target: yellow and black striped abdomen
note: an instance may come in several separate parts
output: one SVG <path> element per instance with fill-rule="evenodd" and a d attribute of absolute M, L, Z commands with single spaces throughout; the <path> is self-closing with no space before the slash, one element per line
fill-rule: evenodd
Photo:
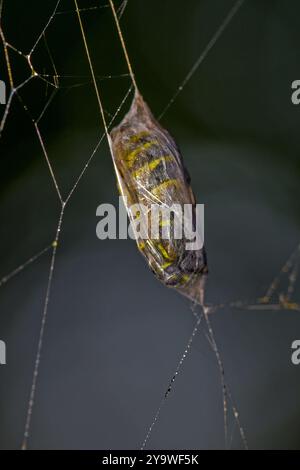
<path fill-rule="evenodd" d="M 114 129 L 111 133 L 114 161 L 119 183 L 121 194 L 128 196 L 127 209 L 130 217 L 130 204 L 138 203 L 148 208 L 155 204 L 163 208 L 178 205 L 182 207 L 186 204 L 191 204 L 194 208 L 195 202 L 190 185 L 190 179 L 184 167 L 181 155 L 174 141 L 168 132 L 161 127 L 140 95 L 136 94 L 130 110 L 119 126 Z M 147 260 L 150 267 L 160 280 L 169 286 L 180 287 L 193 283 L 196 277 L 207 271 L 204 247 L 197 251 L 186 251 L 186 239 L 164 238 L 151 238 L 150 234 L 146 239 L 137 239 L 138 247 Z M 159 223 L 161 227 L 172 223 L 169 218 L 165 220 L 162 214 Z"/>

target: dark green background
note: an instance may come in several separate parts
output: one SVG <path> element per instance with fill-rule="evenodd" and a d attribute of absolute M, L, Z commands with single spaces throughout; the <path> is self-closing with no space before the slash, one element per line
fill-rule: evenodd
<path fill-rule="evenodd" d="M 161 121 L 175 137 L 182 150 L 198 201 L 205 203 L 205 237 L 210 273 L 206 300 L 211 303 L 260 297 L 299 241 L 299 127 L 300 107 L 291 104 L 291 82 L 300 78 L 300 6 L 298 1 L 246 0 L 242 8 Z M 139 448 L 195 323 L 187 301 L 155 280 L 131 241 L 99 241 L 96 237 L 96 207 L 103 202 L 117 203 L 115 178 L 107 144 L 104 140 L 66 208 L 53 282 L 30 440 L 31 448 Z M 300 315 L 294 312 L 262 312 L 225 309 L 217 313 L 212 320 L 230 386 L 251 448 L 299 448 L 300 414 L 300 369 L 290 363 L 291 343 L 300 336 Z M 140 90 L 155 115 L 159 115 L 232 6 L 232 0 L 129 0 L 121 24 Z M 1 140 L 1 274 L 7 273 L 52 241 L 61 207 L 30 117 L 16 98 L 12 104 Z M 72 1 L 62 0 L 59 11 L 72 11 L 57 15 L 45 34 L 58 74 L 66 76 L 59 79 L 60 88 L 40 122 L 41 133 L 63 196 L 68 193 L 103 132 L 103 128 Z M 7 343 L 7 365 L 0 368 L 1 404 L 0 447 L 18 448 L 21 442 L 50 260 L 49 253 L 1 288 L 0 338 Z M 216 360 L 204 335 L 200 332 L 150 439 L 149 448 L 224 448 L 223 418 L 220 380 Z M 120 75 L 128 73 L 109 7 L 82 13 L 96 76 Z M 27 54 L 49 18 L 56 1 L 4 1 L 2 26 L 8 42 Z M 39 116 L 51 94 L 51 87 L 36 78 L 19 91 L 33 119 Z M 105 110 L 112 115 L 131 83 L 127 76 L 98 81 Z M 54 74 L 42 39 L 32 56 L 32 64 L 39 74 Z M 16 85 L 31 73 L 24 58 L 11 52 L 12 67 Z M 81 7 L 98 6 L 107 2 L 78 0 Z M 238 448 L 242 446 L 235 428 L 231 447 Z M 1 50 L 1 79 L 7 80 L 4 58 Z"/>

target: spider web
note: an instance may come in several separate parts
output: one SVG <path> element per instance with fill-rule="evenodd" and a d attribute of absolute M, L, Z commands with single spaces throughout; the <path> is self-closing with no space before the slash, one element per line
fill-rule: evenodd
<path fill-rule="evenodd" d="M 40 328 L 25 422 L 22 449 L 27 449 L 31 430 L 31 422 L 36 397 L 43 345 L 52 290 L 52 283 L 55 272 L 57 254 L 61 248 L 60 237 L 66 211 L 72 202 L 73 196 L 90 166 L 100 146 L 106 139 L 112 154 L 109 132 L 137 85 L 120 26 L 120 21 L 128 5 L 128 0 L 116 2 L 111 0 L 84 7 L 79 0 L 69 1 L 66 10 L 63 6 L 66 2 L 58 0 L 54 8 L 29 51 L 23 51 L 11 44 L 6 35 L 3 18 L 5 14 L 5 0 L 0 0 L 0 37 L 4 54 L 4 60 L 9 87 L 7 101 L 0 124 L 0 138 L 4 135 L 15 102 L 19 103 L 24 111 L 34 131 L 49 172 L 49 178 L 58 201 L 60 210 L 52 241 L 0 279 L 0 287 L 4 288 L 6 284 L 47 253 L 51 254 L 44 304 L 41 314 Z M 221 310 L 226 308 L 255 311 L 274 311 L 278 310 L 299 311 L 300 305 L 294 297 L 299 265 L 300 242 L 270 284 L 267 290 L 254 300 L 240 299 L 222 303 L 212 304 L 206 299 L 205 305 L 200 307 L 195 305 L 191 307 L 195 317 L 195 325 L 160 403 L 146 432 L 141 444 L 141 449 L 145 448 L 159 421 L 163 408 L 191 350 L 193 341 L 201 326 L 205 332 L 208 343 L 215 355 L 219 372 L 223 398 L 225 447 L 229 448 L 232 442 L 233 430 L 229 431 L 228 418 L 232 414 L 244 448 L 248 447 L 246 435 L 238 409 L 227 381 L 221 356 L 217 344 L 211 322 L 212 315 Z M 59 92 L 88 85 L 94 89 L 99 110 L 101 135 L 68 191 L 64 193 L 50 158 L 41 124 L 51 105 Z M 82 19 L 84 14 L 88 12 L 93 13 L 100 10 L 110 12 L 127 64 L 128 72 L 124 73 L 100 76 L 96 74 L 93 59 L 90 53 L 85 26 Z M 60 16 L 77 15 L 77 26 L 80 31 L 90 72 L 85 75 L 70 75 L 60 74 L 47 40 L 48 31 Z M 196 59 L 164 107 L 159 119 L 163 117 L 192 78 L 208 54 L 234 18 L 245 1 L 237 0 L 209 42 Z M 105 81 L 124 78 L 130 81 L 125 93 L 112 113 L 103 108 L 103 96 L 101 85 Z M 23 93 L 31 82 L 38 82 L 47 87 L 47 95 L 42 109 L 32 111 L 29 103 Z M 35 65 L 35 56 L 41 46 L 46 55 L 51 72 L 40 71 Z M 15 56 L 21 61 L 27 70 L 24 79 L 18 81 L 18 66 L 13 65 Z M 66 84 L 71 79 L 71 85 Z"/>

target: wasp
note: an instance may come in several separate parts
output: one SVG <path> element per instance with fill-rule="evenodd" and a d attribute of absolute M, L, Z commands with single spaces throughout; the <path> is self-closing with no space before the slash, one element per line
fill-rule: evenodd
<path fill-rule="evenodd" d="M 176 205 L 180 207 L 189 204 L 192 208 L 192 215 L 194 220 L 196 202 L 191 186 L 191 179 L 184 165 L 182 156 L 174 140 L 168 131 L 164 129 L 154 117 L 150 109 L 140 93 L 136 91 L 130 109 L 118 126 L 112 129 L 110 134 L 114 166 L 116 173 L 119 191 L 123 197 L 130 221 L 140 216 L 130 208 L 135 204 L 141 204 L 147 208 L 155 204 L 161 207 L 170 207 Z M 172 287 L 193 300 L 201 303 L 203 299 L 204 283 L 208 270 L 205 250 L 204 246 L 196 250 L 186 250 L 186 237 L 175 238 L 172 225 L 175 221 L 164 219 L 162 214 L 159 223 L 160 229 L 169 224 L 169 237 L 154 236 L 142 237 L 136 236 L 137 247 L 145 258 L 149 266 L 159 280 L 168 287 Z"/>

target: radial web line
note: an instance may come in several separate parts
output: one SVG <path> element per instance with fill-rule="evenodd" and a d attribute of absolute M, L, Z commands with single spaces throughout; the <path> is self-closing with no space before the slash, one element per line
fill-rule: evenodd
<path fill-rule="evenodd" d="M 221 380 L 223 401 L 224 426 L 225 442 L 226 449 L 228 446 L 228 402 L 230 399 L 233 415 L 238 426 L 239 431 L 244 447 L 247 451 L 248 447 L 247 441 L 244 430 L 240 422 L 239 413 L 236 407 L 233 402 L 232 396 L 229 388 L 225 380 L 225 371 L 222 359 L 216 342 L 215 337 L 211 323 L 209 319 L 208 311 L 205 306 L 203 307 L 205 320 L 207 325 L 209 336 L 210 341 L 209 342 L 215 354 L 218 365 Z"/>
<path fill-rule="evenodd" d="M 27 260 L 12 271 L 6 275 L 1 278 L 0 283 L 0 287 L 1 287 L 12 278 L 18 274 L 22 271 L 28 266 L 38 259 L 44 254 L 48 252 L 51 248 L 52 244 L 47 246 L 43 249 L 37 253 L 33 255 Z"/>
<path fill-rule="evenodd" d="M 43 36 L 44 42 L 48 55 L 50 59 L 51 63 L 54 73 L 53 77 L 55 89 L 59 87 L 58 77 L 58 73 L 53 57 L 49 47 L 48 42 L 46 38 L 46 34 L 47 33 L 43 32 Z"/>
<path fill-rule="evenodd" d="M 63 204 L 63 199 L 55 176 L 49 159 L 43 140 L 37 123 L 35 121 L 34 126 L 41 146 L 50 172 L 51 177 L 55 187 L 57 193 L 60 200 L 61 204 Z"/>
<path fill-rule="evenodd" d="M 33 45 L 28 55 L 28 58 L 30 58 L 32 54 L 48 28 L 50 25 L 55 16 L 57 10 L 61 0 L 58 0 L 53 11 L 48 20 L 45 26 L 42 31 L 38 37 L 36 41 Z"/>
<path fill-rule="evenodd" d="M 67 203 L 70 198 L 77 187 L 80 181 L 84 175 L 88 167 L 97 151 L 103 140 L 103 139 L 106 135 L 107 134 L 103 133 L 89 158 L 84 166 L 81 171 L 75 182 L 68 195 L 65 201 Z M 113 116 L 112 117 L 108 125 L 108 129 L 110 128 L 123 106 L 126 101 L 132 90 L 132 84 L 127 91 L 125 95 Z"/>
<path fill-rule="evenodd" d="M 105 5 L 97 6 L 82 8 L 79 9 L 80 12 L 93 11 L 100 10 L 105 8 L 109 8 L 110 7 L 109 4 L 107 4 Z M 58 11 L 57 10 L 56 15 L 73 14 L 75 13 L 76 15 L 76 10 L 72 10 L 74 9 L 70 10 L 66 10 Z"/>
<path fill-rule="evenodd" d="M 117 13 L 119 21 L 120 21 L 120 20 L 124 13 L 128 3 L 128 0 L 123 0 L 123 1 L 119 8 Z"/>
<path fill-rule="evenodd" d="M 130 76 L 136 92 L 138 91 L 138 88 L 136 82 L 135 76 L 133 72 L 131 64 L 127 50 L 122 32 L 117 14 L 114 5 L 113 0 L 109 0 L 111 8 L 114 18 L 116 25 L 117 30 L 121 44 L 126 61 Z M 127 2 L 126 4 L 125 2 L 125 8 L 126 6 Z"/>
<path fill-rule="evenodd" d="M 163 407 L 168 399 L 169 395 L 173 388 L 174 383 L 180 372 L 184 362 L 186 359 L 191 349 L 192 344 L 201 322 L 202 316 L 200 316 L 197 320 L 195 325 L 184 350 L 183 354 L 182 354 L 175 371 L 168 385 L 165 393 L 161 401 L 152 421 L 149 427 L 144 440 L 141 446 L 141 450 L 144 450 L 152 433 L 154 426 L 156 425 L 161 413 Z"/>
<path fill-rule="evenodd" d="M 294 260 L 295 260 L 300 253 L 300 243 L 292 253 L 288 259 L 284 264 L 281 269 L 278 275 L 274 278 L 262 299 L 261 298 L 262 302 L 269 302 L 272 297 L 275 293 L 279 286 L 282 275 L 289 272 L 292 269 Z"/>
<path fill-rule="evenodd" d="M 0 36 L 2 43 L 4 51 L 4 53 L 7 69 L 8 76 L 11 89 L 15 88 L 14 87 L 14 83 L 11 66 L 10 61 L 7 44 L 2 27 L 2 17 L 3 1 L 1 1 L 0 8 Z"/>
<path fill-rule="evenodd" d="M 299 267 L 299 263 L 298 259 L 295 263 L 294 267 L 291 272 L 289 278 L 289 283 L 286 296 L 286 300 L 289 302 L 295 290 L 298 273 Z"/>
<path fill-rule="evenodd" d="M 77 0 L 74 0 L 74 2 L 80 27 L 81 32 L 84 45 L 88 61 L 91 74 L 93 82 L 96 95 L 99 108 L 106 135 L 108 140 L 109 146 L 111 149 L 110 139 L 107 126 L 104 110 L 101 99 L 94 71 L 90 54 L 87 42 L 86 37 L 81 18 L 80 9 L 79 11 Z"/>
<path fill-rule="evenodd" d="M 27 409 L 25 425 L 22 444 L 21 449 L 26 450 L 28 446 L 28 438 L 29 440 L 31 422 L 32 414 L 35 401 L 35 397 L 41 357 L 44 335 L 47 317 L 51 288 L 52 283 L 56 257 L 57 248 L 60 235 L 64 211 L 64 203 L 61 210 L 57 227 L 54 241 L 52 245 L 53 249 L 49 272 L 46 292 L 40 330 L 39 335 L 38 344 L 35 361 L 29 399 Z"/>
<path fill-rule="evenodd" d="M 163 110 L 158 119 L 160 120 L 174 102 L 183 89 L 194 74 L 207 55 L 216 43 L 231 21 L 234 17 L 245 0 L 238 0 L 228 14 L 221 24 L 216 32 L 211 39 L 190 70 L 182 81 L 173 95 Z"/>

